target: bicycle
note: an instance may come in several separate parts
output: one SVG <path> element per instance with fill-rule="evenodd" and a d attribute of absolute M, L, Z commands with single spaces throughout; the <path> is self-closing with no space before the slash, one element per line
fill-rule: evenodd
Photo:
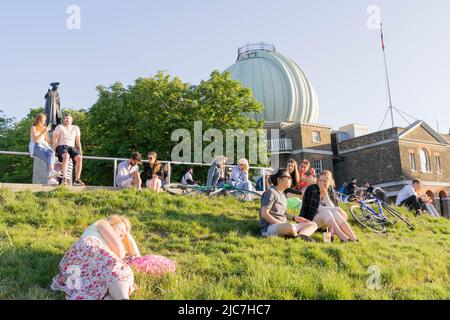
<path fill-rule="evenodd" d="M 170 194 L 175 195 L 187 195 L 202 194 L 210 197 L 222 195 L 231 195 L 235 197 L 240 200 L 247 201 L 257 198 L 258 200 L 261 198 L 261 194 L 255 191 L 251 191 L 238 188 L 230 184 L 226 183 L 218 187 L 213 186 L 191 185 L 186 185 L 179 183 L 172 183 L 164 186 L 163 189 Z"/>
<path fill-rule="evenodd" d="M 359 199 L 353 195 L 350 196 L 349 201 L 356 203 L 349 208 L 352 215 L 359 224 L 377 233 L 383 233 L 387 232 L 386 225 L 393 225 L 399 221 L 403 222 L 412 230 L 416 229 L 410 222 L 387 203 L 379 199 L 375 194 L 371 193 L 370 196 L 371 198 L 367 200 Z M 389 217 L 384 214 L 385 212 L 389 214 Z"/>

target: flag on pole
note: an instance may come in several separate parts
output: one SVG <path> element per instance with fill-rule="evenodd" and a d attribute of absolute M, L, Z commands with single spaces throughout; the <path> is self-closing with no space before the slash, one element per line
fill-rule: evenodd
<path fill-rule="evenodd" d="M 381 25 L 381 29 L 380 27 L 381 31 L 381 41 L 382 49 L 383 51 L 385 50 L 384 39 L 383 34 L 382 23 Z"/>

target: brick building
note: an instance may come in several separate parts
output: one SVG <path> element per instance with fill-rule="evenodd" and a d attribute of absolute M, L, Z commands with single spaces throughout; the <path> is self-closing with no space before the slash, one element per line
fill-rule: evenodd
<path fill-rule="evenodd" d="M 232 79 L 241 82 L 243 86 L 251 89 L 253 96 L 265 107 L 261 113 L 249 114 L 257 120 L 263 120 L 268 131 L 269 149 L 272 155 L 272 168 L 285 167 L 287 160 L 293 158 L 299 162 L 304 159 L 308 159 L 318 172 L 328 169 L 334 172 L 338 184 L 355 176 L 361 184 L 367 181 L 386 190 L 389 196 L 394 197 L 402 187 L 410 183 L 412 179 L 417 178 L 423 181 L 427 192 L 435 201 L 436 208 L 448 216 L 450 187 L 450 136 L 438 134 L 424 122 L 419 121 L 406 128 L 393 128 L 369 134 L 366 126 L 354 124 L 344 127 L 339 131 L 332 133 L 330 127 L 316 124 L 319 118 L 319 102 L 314 88 L 303 70 L 296 62 L 276 51 L 274 44 L 260 43 L 250 43 L 238 49 L 236 62 L 227 69 Z"/>
<path fill-rule="evenodd" d="M 269 123 L 265 122 L 265 129 L 267 129 L 269 142 L 269 148 L 271 152 L 279 161 L 278 167 L 285 167 L 288 159 L 295 159 L 298 163 L 304 159 L 309 160 L 311 164 L 316 170 L 319 173 L 326 169 L 333 171 L 333 155 L 331 139 L 331 127 L 321 125 L 306 123 L 273 122 Z M 272 130 L 275 130 L 278 136 L 271 135 Z"/>
<path fill-rule="evenodd" d="M 359 185 L 369 181 L 374 186 L 382 187 L 387 192 L 389 197 L 395 198 L 399 190 L 414 179 L 422 180 L 426 192 L 434 201 L 435 208 L 443 215 L 449 218 L 450 170 L 450 136 L 439 134 L 423 121 L 418 121 L 405 128 L 397 127 L 369 134 L 358 136 L 345 136 L 342 131 L 332 133 L 335 177 L 338 185 L 354 177 L 358 180 Z"/>

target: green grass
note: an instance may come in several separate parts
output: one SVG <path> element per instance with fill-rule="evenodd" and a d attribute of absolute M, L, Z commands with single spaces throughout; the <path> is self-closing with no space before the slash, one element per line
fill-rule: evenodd
<path fill-rule="evenodd" d="M 258 204 L 238 201 L 232 198 L 209 199 L 202 197 L 178 197 L 146 191 L 138 193 L 132 190 L 71 193 L 63 188 L 49 193 L 13 192 L 2 189 L 0 193 L 0 299 L 64 299 L 64 294 L 51 291 L 50 282 L 57 272 L 59 262 L 66 250 L 76 241 L 87 226 L 98 219 L 117 213 L 125 215 L 133 222 L 133 233 L 143 254 L 155 254 L 164 255 L 177 261 L 178 269 L 175 275 L 167 275 L 157 278 L 142 274 L 135 274 L 139 290 L 131 297 L 135 299 L 450 299 L 450 256 L 450 221 L 426 216 L 416 218 L 401 208 L 402 213 L 417 227 L 413 232 L 400 223 L 390 228 L 388 234 L 380 235 L 361 229 L 350 216 L 351 222 L 360 239 L 361 243 L 306 243 L 298 239 L 263 238 L 258 235 Z M 367 285 L 369 266 L 377 266 L 381 272 L 381 289 L 371 290 Z M 321 235 L 316 233 L 315 239 L 319 240 Z"/>

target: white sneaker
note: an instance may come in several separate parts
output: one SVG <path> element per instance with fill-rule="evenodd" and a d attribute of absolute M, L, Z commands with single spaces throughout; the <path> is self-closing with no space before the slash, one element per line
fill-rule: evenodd
<path fill-rule="evenodd" d="M 50 177 L 47 184 L 50 185 L 59 185 L 59 183 L 56 179 L 52 177 L 51 179 Z"/>
<path fill-rule="evenodd" d="M 50 178 L 54 177 L 58 177 L 62 176 L 61 172 L 53 170 L 50 170 L 48 174 L 49 179 Z"/>

